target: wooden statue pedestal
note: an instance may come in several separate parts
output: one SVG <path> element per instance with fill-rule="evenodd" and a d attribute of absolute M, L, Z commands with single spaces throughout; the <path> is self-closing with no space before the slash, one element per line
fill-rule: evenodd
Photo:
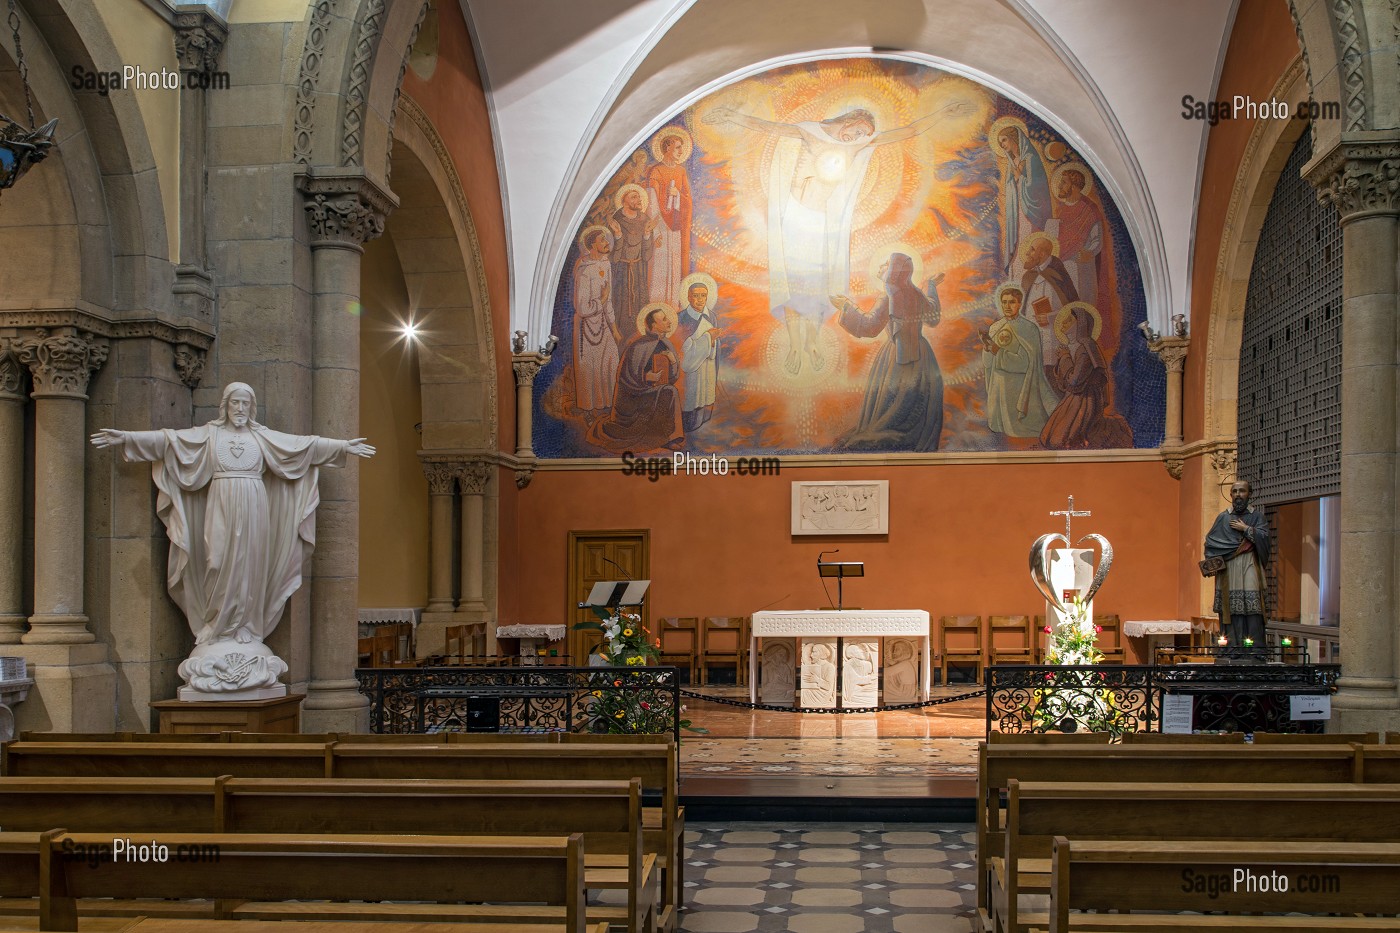
<path fill-rule="evenodd" d="M 294 734 L 300 732 L 300 707 L 305 698 L 305 694 L 289 694 L 283 697 L 255 700 L 209 701 L 166 700 L 151 704 L 159 713 L 159 732 L 166 734 L 214 733 L 226 731 Z"/>

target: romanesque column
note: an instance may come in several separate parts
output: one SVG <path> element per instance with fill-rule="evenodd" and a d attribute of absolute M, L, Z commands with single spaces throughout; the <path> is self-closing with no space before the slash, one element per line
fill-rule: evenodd
<path fill-rule="evenodd" d="M 23 604 L 23 532 L 24 446 L 24 367 L 6 343 L 0 340 L 0 645 L 20 643 L 27 622 Z"/>
<path fill-rule="evenodd" d="M 89 377 L 108 358 L 108 343 L 84 332 L 52 334 L 41 328 L 34 337 L 17 339 L 14 343 L 20 361 L 30 368 L 36 400 L 34 562 L 34 613 L 29 620 L 31 629 L 21 640 L 26 644 L 80 644 L 94 641 L 84 613 L 84 467 L 87 452 L 85 414 Z"/>
<path fill-rule="evenodd" d="M 533 382 L 539 372 L 549 361 L 550 357 L 538 352 L 515 352 L 511 358 L 517 386 L 516 431 L 516 457 L 520 464 L 516 472 L 516 484 L 520 489 L 528 485 L 532 476 L 536 457 L 532 445 L 533 425 Z"/>
<path fill-rule="evenodd" d="M 1163 448 L 1178 447 L 1183 443 L 1182 403 L 1183 399 L 1183 374 L 1189 343 L 1186 337 L 1162 337 L 1149 343 L 1149 349 L 1160 358 L 1166 369 L 1167 377 L 1166 401 Z"/>
<path fill-rule="evenodd" d="M 452 521 L 454 496 L 458 469 L 455 463 L 439 460 L 424 460 L 423 467 L 429 486 L 430 506 L 429 602 L 424 612 L 429 613 L 450 613 L 454 610 L 452 585 L 453 537 Z"/>
<path fill-rule="evenodd" d="M 1345 133 L 1340 144 L 1318 158 L 1304 171 L 1323 199 L 1333 202 L 1339 211 L 1343 234 L 1341 465 L 1341 632 L 1345 666 L 1335 703 L 1340 715 L 1333 721 L 1340 731 L 1363 731 L 1393 723 L 1400 701 L 1397 695 L 1395 630 L 1397 614 L 1396 543 L 1397 387 L 1397 211 L 1400 207 L 1400 142 L 1391 130 Z"/>
<path fill-rule="evenodd" d="M 483 596 L 484 512 L 484 494 L 489 477 L 490 465 L 480 461 L 469 461 L 463 464 L 458 475 L 462 497 L 461 526 L 462 555 L 461 572 L 462 597 L 457 611 L 477 615 L 484 614 L 487 609 Z"/>
<path fill-rule="evenodd" d="M 173 290 L 181 310 L 200 318 L 212 315 L 214 293 L 206 256 L 205 214 L 206 196 L 206 87 L 216 67 L 219 54 L 227 38 L 227 24 L 203 3 L 178 6 L 175 18 L 175 45 L 182 78 L 180 95 L 180 202 L 179 262 Z"/>
<path fill-rule="evenodd" d="M 313 271 L 313 381 L 312 434 L 348 439 L 359 436 L 359 385 L 360 315 L 351 312 L 358 304 L 363 243 L 382 234 L 386 215 L 398 203 L 394 196 L 366 177 L 361 169 L 313 169 L 297 177 L 309 220 Z M 366 698 L 359 693 L 353 673 L 357 662 L 356 624 L 358 604 L 358 464 L 349 464 L 343 469 L 328 469 L 321 473 L 316 546 L 311 563 L 311 664 L 304 727 L 309 731 L 365 731 L 368 727 Z"/>

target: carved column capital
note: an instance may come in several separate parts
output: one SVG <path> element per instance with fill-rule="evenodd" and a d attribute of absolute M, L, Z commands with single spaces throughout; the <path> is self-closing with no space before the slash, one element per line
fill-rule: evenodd
<path fill-rule="evenodd" d="M 45 329 L 37 329 L 33 337 L 16 339 L 13 344 L 21 363 L 29 368 L 34 382 L 34 397 L 63 396 L 84 399 L 90 377 L 106 360 L 109 352 L 109 343 L 105 340 L 87 332 L 72 334 L 51 334 Z"/>
<path fill-rule="evenodd" d="M 1231 446 L 1217 448 L 1211 455 L 1212 464 L 1217 473 L 1220 485 L 1224 485 L 1226 480 L 1232 481 L 1236 478 L 1237 466 L 1237 449 Z"/>
<path fill-rule="evenodd" d="M 533 381 L 540 371 L 549 361 L 550 357 L 534 352 L 512 354 L 512 366 L 518 387 L 533 386 Z"/>
<path fill-rule="evenodd" d="M 1381 131 L 1361 131 L 1343 134 L 1342 140 L 1330 150 L 1315 158 L 1303 170 L 1304 177 L 1317 189 L 1319 199 L 1333 204 L 1339 212 L 1343 223 L 1356 217 L 1371 214 L 1394 214 L 1400 212 L 1400 141 L 1393 130 Z"/>
<path fill-rule="evenodd" d="M 479 496 L 484 494 L 490 475 L 490 465 L 483 461 L 468 461 L 461 462 L 456 476 L 463 496 L 472 495 Z"/>
<path fill-rule="evenodd" d="M 1175 373 L 1180 373 L 1184 371 L 1184 366 L 1189 347 L 1189 338 L 1173 337 L 1160 337 L 1148 343 L 1149 350 L 1159 357 L 1168 372 Z"/>
<path fill-rule="evenodd" d="M 18 357 L 11 341 L 0 339 L 0 401 L 26 401 L 23 391 L 25 367 Z"/>
<path fill-rule="evenodd" d="M 205 6 L 198 4 L 177 6 L 174 25 L 174 41 L 181 72 L 206 74 L 214 72 L 218 57 L 227 39 L 228 28 L 225 22 Z"/>
<path fill-rule="evenodd" d="M 364 243 L 383 234 L 386 217 L 398 205 L 398 199 L 390 192 L 367 177 L 361 169 L 334 169 L 330 170 L 311 170 L 298 175 L 297 181 L 309 219 L 313 248 L 337 248 L 361 251 Z"/>
<path fill-rule="evenodd" d="M 180 344 L 173 350 L 173 365 L 182 383 L 192 390 L 198 387 L 201 382 L 207 357 L 207 350 L 186 344 Z"/>
<path fill-rule="evenodd" d="M 430 494 L 435 496 L 440 495 L 451 495 L 454 489 L 459 467 L 459 461 L 443 458 L 424 458 L 421 463 L 429 485 Z"/>

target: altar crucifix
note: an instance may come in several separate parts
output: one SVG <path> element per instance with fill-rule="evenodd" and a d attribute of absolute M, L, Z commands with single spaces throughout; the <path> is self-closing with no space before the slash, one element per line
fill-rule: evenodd
<path fill-rule="evenodd" d="M 1089 511 L 1076 511 L 1074 507 L 1074 498 L 1072 494 L 1068 498 L 1068 505 L 1066 510 L 1050 511 L 1050 516 L 1064 516 L 1065 520 L 1065 536 L 1067 544 L 1073 542 L 1071 527 L 1072 517 L 1090 517 L 1092 513 Z"/>

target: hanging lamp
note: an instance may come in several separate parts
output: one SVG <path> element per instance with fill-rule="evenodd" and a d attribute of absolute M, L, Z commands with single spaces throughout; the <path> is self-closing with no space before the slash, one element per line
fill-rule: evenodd
<path fill-rule="evenodd" d="M 0 112 L 0 191 L 12 187 L 28 170 L 32 165 L 44 159 L 54 142 L 53 136 L 57 123 L 56 118 L 35 129 L 31 89 L 28 81 L 27 62 L 23 53 L 20 34 L 20 20 L 15 0 L 8 0 L 9 15 L 8 20 L 14 36 L 15 58 L 24 91 L 28 123 L 28 129 Z"/>

